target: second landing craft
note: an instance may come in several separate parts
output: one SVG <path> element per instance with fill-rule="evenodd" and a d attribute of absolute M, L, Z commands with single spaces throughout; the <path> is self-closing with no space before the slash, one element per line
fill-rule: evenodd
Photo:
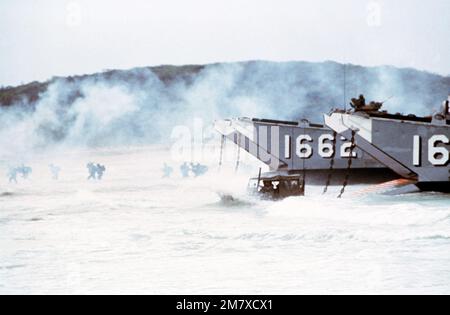
<path fill-rule="evenodd" d="M 427 191 L 450 192 L 450 96 L 442 105 L 442 110 L 432 116 L 426 117 L 417 117 L 413 115 L 388 114 L 387 112 L 360 104 L 352 111 L 337 111 L 325 116 L 326 125 L 347 139 L 354 138 L 357 146 L 393 171 L 400 177 L 411 180 L 420 190 Z"/>

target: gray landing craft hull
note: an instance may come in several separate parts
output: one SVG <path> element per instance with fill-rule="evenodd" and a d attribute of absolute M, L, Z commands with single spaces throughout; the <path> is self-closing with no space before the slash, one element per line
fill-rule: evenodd
<path fill-rule="evenodd" d="M 337 137 L 335 147 L 333 144 L 334 134 L 332 130 L 322 125 L 314 124 L 305 121 L 299 122 L 289 122 L 243 118 L 215 121 L 215 129 L 229 140 L 267 165 L 271 171 L 286 175 L 299 174 L 306 170 L 308 184 L 325 184 L 328 176 L 332 171 L 332 180 L 331 185 L 341 185 L 347 173 L 351 143 L 341 136 Z M 350 171 L 350 184 L 369 183 L 367 184 L 379 183 L 399 178 L 394 172 L 362 150 L 356 148 Z M 332 158 L 334 162 L 333 170 L 329 171 Z"/>
<path fill-rule="evenodd" d="M 325 116 L 326 125 L 349 140 L 352 134 L 352 130 L 356 132 L 356 143 L 358 147 L 404 178 L 416 181 L 418 186 L 421 190 L 430 191 L 450 192 L 449 171 L 450 127 L 448 123 L 437 123 L 420 120 L 396 119 L 390 119 L 378 117 L 373 117 L 364 113 L 335 113 Z"/>

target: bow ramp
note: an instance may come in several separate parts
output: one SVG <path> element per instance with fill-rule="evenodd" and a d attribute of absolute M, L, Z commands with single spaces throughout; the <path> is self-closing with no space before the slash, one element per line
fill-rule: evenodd
<path fill-rule="evenodd" d="M 222 136 L 236 144 L 239 147 L 269 166 L 271 170 L 280 170 L 289 166 L 280 158 L 279 141 L 279 131 L 277 128 L 273 128 L 260 126 L 254 120 L 247 118 L 237 118 L 235 119 L 228 119 L 215 121 L 214 127 Z"/>

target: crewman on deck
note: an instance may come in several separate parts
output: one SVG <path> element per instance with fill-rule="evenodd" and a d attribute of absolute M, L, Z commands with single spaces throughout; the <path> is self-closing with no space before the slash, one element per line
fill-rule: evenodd
<path fill-rule="evenodd" d="M 442 112 L 446 119 L 450 119 L 450 95 L 447 100 L 443 102 L 442 111 Z"/>
<path fill-rule="evenodd" d="M 355 110 L 359 110 L 366 106 L 366 101 L 364 95 L 361 94 L 358 99 L 354 98 L 351 99 L 351 103 L 350 104 Z"/>

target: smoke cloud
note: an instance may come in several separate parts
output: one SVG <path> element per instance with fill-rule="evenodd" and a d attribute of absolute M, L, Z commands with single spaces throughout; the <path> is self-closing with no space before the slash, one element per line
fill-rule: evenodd
<path fill-rule="evenodd" d="M 382 100 L 395 96 L 385 104 L 385 109 L 393 112 L 412 113 L 419 115 L 429 115 L 446 98 L 450 88 L 450 78 L 409 69 L 398 69 L 391 67 L 365 68 L 356 66 L 344 66 L 333 62 L 319 63 L 293 62 L 289 63 L 249 62 L 243 63 L 208 65 L 189 78 L 181 77 L 166 83 L 149 68 L 131 70 L 110 75 L 96 75 L 77 78 L 56 78 L 33 105 L 23 101 L 8 107 L 0 107 L 0 143 L 2 156 L 25 156 L 31 152 L 62 146 L 85 147 L 168 143 L 174 126 L 191 124 L 194 119 L 201 119 L 207 124 L 216 119 L 242 116 L 288 120 L 297 120 L 305 117 L 316 122 L 322 122 L 321 114 L 333 108 L 344 106 L 344 86 L 346 103 L 352 97 L 362 94 L 369 100 Z"/>

